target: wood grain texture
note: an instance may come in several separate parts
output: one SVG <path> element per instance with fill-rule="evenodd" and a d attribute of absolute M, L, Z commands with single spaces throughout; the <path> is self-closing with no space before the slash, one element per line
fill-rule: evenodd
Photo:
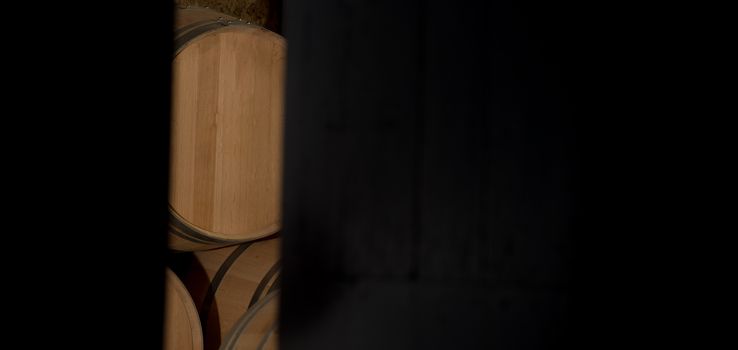
<path fill-rule="evenodd" d="M 279 342 L 278 321 L 277 323 L 272 331 L 271 331 L 266 335 L 266 339 L 262 339 L 263 344 L 262 350 L 275 350 L 279 349 Z"/>
<path fill-rule="evenodd" d="M 280 225 L 281 172 L 283 101 L 283 86 L 285 66 L 286 43 L 282 37 L 258 26 L 246 25 L 230 25 L 217 28 L 198 37 L 181 50 L 173 62 L 173 97 L 172 114 L 170 207 L 188 225 L 203 231 L 216 240 L 235 242 L 256 239 L 276 232 Z M 216 18 L 223 15 L 207 9 L 177 10 L 177 25 L 183 27 Z M 169 246 L 179 250 L 198 249 L 209 245 L 179 244 L 174 238 Z"/>
<path fill-rule="evenodd" d="M 240 317 L 225 339 L 220 349 L 223 350 L 250 350 L 273 349 L 278 348 L 278 336 L 277 332 L 279 309 L 279 292 L 275 291 L 267 295 L 258 303 L 251 308 Z"/>
<path fill-rule="evenodd" d="M 271 290 L 278 288 L 275 284 L 279 278 L 281 237 L 224 248 L 194 252 L 192 261 L 183 276 L 183 281 L 192 295 L 201 317 L 205 340 L 205 350 L 217 349 L 225 336 L 242 314 Z"/>
<path fill-rule="evenodd" d="M 192 299 L 186 288 L 176 275 L 170 270 L 166 268 L 166 294 L 165 313 L 164 336 L 164 349 L 169 350 L 203 349 L 203 340 L 201 327 L 198 314 Z"/>

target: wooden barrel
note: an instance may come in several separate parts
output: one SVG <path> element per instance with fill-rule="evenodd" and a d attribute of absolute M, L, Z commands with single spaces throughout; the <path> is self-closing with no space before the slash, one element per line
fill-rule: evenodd
<path fill-rule="evenodd" d="M 194 303 L 185 287 L 178 277 L 170 270 L 166 268 L 165 291 L 165 309 L 164 344 L 163 348 L 169 350 L 199 350 L 203 349 L 203 339 L 200 321 Z"/>
<path fill-rule="evenodd" d="M 192 253 L 192 260 L 184 267 L 183 280 L 191 294 L 200 315 L 206 350 L 218 349 L 224 337 L 244 312 L 257 303 L 267 294 L 278 289 L 280 272 L 280 238 L 270 239 L 244 243 L 240 245 Z"/>
<path fill-rule="evenodd" d="M 219 350 L 274 350 L 278 349 L 278 326 L 279 304 L 279 291 L 273 291 L 265 296 L 239 318 L 225 338 Z"/>
<path fill-rule="evenodd" d="M 182 251 L 208 249 L 257 239 L 275 233 L 280 227 L 281 168 L 284 82 L 286 47 L 284 38 L 261 27 L 203 8 L 186 8 L 175 11 L 175 55 L 173 63 L 172 118 L 170 158 L 170 249 Z"/>

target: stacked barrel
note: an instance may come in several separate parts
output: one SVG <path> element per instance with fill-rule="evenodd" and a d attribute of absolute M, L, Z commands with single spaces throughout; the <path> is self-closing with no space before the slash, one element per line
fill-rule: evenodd
<path fill-rule="evenodd" d="M 169 209 L 170 213 L 169 247 L 172 252 L 171 270 L 167 272 L 164 348 L 169 349 L 273 349 L 277 347 L 277 328 L 280 244 L 279 231 L 280 225 L 283 103 L 286 45 L 284 38 L 260 26 L 205 8 L 177 8 L 175 19 L 175 48 L 173 66 Z"/>

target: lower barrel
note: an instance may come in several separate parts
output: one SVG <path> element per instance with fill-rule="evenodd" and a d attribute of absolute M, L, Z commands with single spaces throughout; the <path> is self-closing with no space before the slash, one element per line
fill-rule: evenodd
<path fill-rule="evenodd" d="M 165 314 L 163 348 L 166 350 L 203 350 L 203 339 L 200 321 L 195 305 L 186 288 L 177 276 L 170 270 L 166 268 L 165 287 Z"/>
<path fill-rule="evenodd" d="M 280 276 L 280 250 L 281 238 L 271 238 L 223 248 L 190 253 L 190 259 L 182 269 L 182 279 L 190 292 L 199 313 L 202 325 L 206 350 L 218 349 L 226 335 L 241 316 L 268 294 L 278 289 Z"/>
<path fill-rule="evenodd" d="M 278 349 L 278 326 L 279 304 L 279 291 L 273 291 L 265 296 L 239 318 L 225 338 L 219 350 L 274 350 Z"/>

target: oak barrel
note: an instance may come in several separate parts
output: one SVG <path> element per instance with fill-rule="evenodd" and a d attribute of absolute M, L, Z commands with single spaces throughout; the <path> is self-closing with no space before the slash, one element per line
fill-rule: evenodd
<path fill-rule="evenodd" d="M 205 350 L 217 350 L 224 338 L 239 318 L 249 309 L 258 303 L 265 295 L 278 289 L 280 276 L 280 237 L 211 250 L 194 252 L 188 266 L 183 269 L 182 278 L 192 296 L 200 316 L 204 336 Z"/>
<path fill-rule="evenodd" d="M 265 296 L 239 318 L 225 338 L 219 350 L 274 350 L 278 349 L 278 335 L 279 295 L 279 291 L 273 291 Z"/>
<path fill-rule="evenodd" d="M 203 349 L 203 339 L 201 327 L 198 314 L 193 301 L 184 285 L 176 275 L 170 270 L 166 268 L 165 287 L 165 315 L 163 348 L 167 350 L 199 350 Z"/>
<path fill-rule="evenodd" d="M 263 28 L 205 8 L 178 8 L 175 17 L 175 53 L 173 64 L 172 112 L 170 162 L 170 226 L 169 245 L 172 250 L 187 251 L 206 249 L 253 240 L 275 233 L 280 227 L 280 213 L 283 107 L 286 43 L 283 37 Z"/>

